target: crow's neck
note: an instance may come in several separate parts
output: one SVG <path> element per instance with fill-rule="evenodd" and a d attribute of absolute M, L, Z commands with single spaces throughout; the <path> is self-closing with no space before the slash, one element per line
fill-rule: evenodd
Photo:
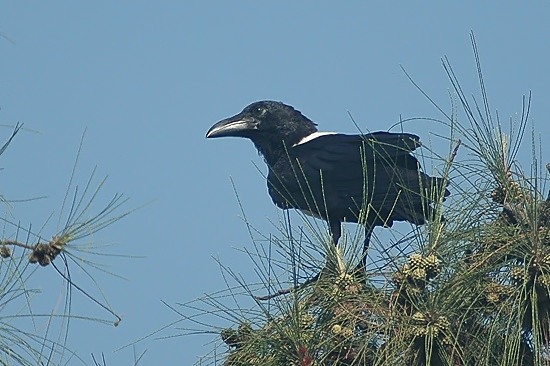
<path fill-rule="evenodd" d="M 288 159 L 289 151 L 292 147 L 293 144 L 282 140 L 277 143 L 276 139 L 271 141 L 265 141 L 259 142 L 253 141 L 259 153 L 262 155 L 269 167 L 273 166 L 282 158 Z"/>
<path fill-rule="evenodd" d="M 300 120 L 291 119 L 285 124 L 280 127 L 277 132 L 267 136 L 255 136 L 252 140 L 259 152 L 264 158 L 269 166 L 271 167 L 283 158 L 288 159 L 289 154 L 294 145 L 300 141 L 305 137 L 317 131 L 315 124 L 305 117 L 301 116 Z"/>

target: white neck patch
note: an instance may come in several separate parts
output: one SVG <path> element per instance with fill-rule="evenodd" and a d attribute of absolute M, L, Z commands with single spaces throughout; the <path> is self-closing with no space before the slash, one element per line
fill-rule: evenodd
<path fill-rule="evenodd" d="M 292 146 L 295 146 L 306 143 L 312 140 L 325 135 L 330 135 L 339 134 L 336 132 L 315 132 L 303 138 L 297 143 Z"/>

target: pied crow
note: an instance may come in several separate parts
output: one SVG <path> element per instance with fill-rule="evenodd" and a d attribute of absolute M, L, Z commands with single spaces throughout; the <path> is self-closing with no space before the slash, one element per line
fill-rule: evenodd
<path fill-rule="evenodd" d="M 442 179 L 428 176 L 420 170 L 419 161 L 410 153 L 421 145 L 418 136 L 406 133 L 375 132 L 370 134 L 350 135 L 336 133 L 318 132 L 316 124 L 292 107 L 276 101 L 258 101 L 244 108 L 241 113 L 216 123 L 207 131 L 206 138 L 230 136 L 249 138 L 264 158 L 269 170 L 267 178 L 268 192 L 275 205 L 283 209 L 293 208 L 328 221 L 334 245 L 338 243 L 341 233 L 341 222 L 360 222 L 366 229 L 363 258 L 365 260 L 371 232 L 375 226 L 391 226 L 394 221 L 406 221 L 419 225 L 433 217 L 433 208 L 429 205 L 437 199 L 438 193 L 449 194 Z"/>

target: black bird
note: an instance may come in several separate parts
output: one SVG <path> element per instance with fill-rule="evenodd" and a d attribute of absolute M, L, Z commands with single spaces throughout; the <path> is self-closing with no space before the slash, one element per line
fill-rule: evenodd
<path fill-rule="evenodd" d="M 268 191 L 275 205 L 283 209 L 293 208 L 328 221 L 334 244 L 338 243 L 341 233 L 341 222 L 360 222 L 366 229 L 363 257 L 365 261 L 371 233 L 375 226 L 391 226 L 394 221 L 406 221 L 419 225 L 432 218 L 434 213 L 430 204 L 437 200 L 438 193 L 449 194 L 441 178 L 431 177 L 421 171 L 418 160 L 410 153 L 421 145 L 418 136 L 406 133 L 377 132 L 361 135 L 350 135 L 317 131 L 316 124 L 292 107 L 276 101 L 259 101 L 249 105 L 239 114 L 221 121 L 212 126 L 206 134 L 207 138 L 230 136 L 250 138 L 269 167 L 267 179 Z"/>

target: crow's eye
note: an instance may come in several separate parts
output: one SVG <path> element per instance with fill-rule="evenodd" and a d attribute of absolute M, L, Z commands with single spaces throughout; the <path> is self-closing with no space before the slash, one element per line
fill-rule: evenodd
<path fill-rule="evenodd" d="M 262 107 L 258 107 L 256 110 L 256 112 L 259 116 L 263 116 L 267 111 L 266 109 Z"/>

